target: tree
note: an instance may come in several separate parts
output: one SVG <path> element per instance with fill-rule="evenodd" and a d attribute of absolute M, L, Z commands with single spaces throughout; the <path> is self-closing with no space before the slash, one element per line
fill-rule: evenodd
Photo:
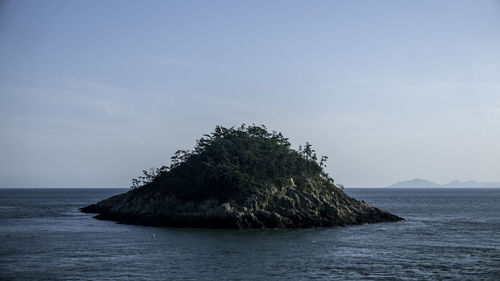
<path fill-rule="evenodd" d="M 144 170 L 142 176 L 132 180 L 132 188 L 136 189 L 142 186 L 158 185 L 162 186 L 161 190 L 179 197 L 196 195 L 203 198 L 216 194 L 229 194 L 251 190 L 256 190 L 274 185 L 289 184 L 292 176 L 295 184 L 304 183 L 306 178 L 311 178 L 333 184 L 333 180 L 324 170 L 328 157 L 322 156 L 318 162 L 315 150 L 312 149 L 312 145 L 308 142 L 297 150 L 292 149 L 289 140 L 280 133 L 275 131 L 269 132 L 264 125 L 252 125 L 248 126 L 244 125 L 228 128 L 217 126 L 211 134 L 205 134 L 198 140 L 193 150 L 179 150 L 172 156 L 170 165 L 157 169 Z"/>

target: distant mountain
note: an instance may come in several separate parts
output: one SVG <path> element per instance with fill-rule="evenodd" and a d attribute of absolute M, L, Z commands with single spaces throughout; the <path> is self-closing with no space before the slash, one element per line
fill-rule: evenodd
<path fill-rule="evenodd" d="M 388 187 L 401 188 L 430 188 L 439 187 L 441 186 L 437 184 L 426 180 L 420 179 L 411 179 L 413 180 L 401 181 L 396 183 Z"/>
<path fill-rule="evenodd" d="M 441 187 L 446 188 L 500 188 L 500 182 L 479 182 L 471 180 L 465 181 L 455 180 L 443 185 L 437 184 L 426 180 L 420 179 L 412 179 L 414 180 L 401 181 L 394 184 L 388 187 L 395 188 L 437 188 Z"/>
<path fill-rule="evenodd" d="M 449 183 L 442 185 L 442 187 L 461 188 L 483 188 L 500 187 L 500 183 L 498 182 L 479 182 L 471 180 L 467 181 L 462 181 L 456 180 Z"/>

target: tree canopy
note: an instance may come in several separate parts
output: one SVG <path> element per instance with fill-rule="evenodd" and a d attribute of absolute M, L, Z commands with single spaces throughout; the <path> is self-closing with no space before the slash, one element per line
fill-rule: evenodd
<path fill-rule="evenodd" d="M 289 140 L 280 133 L 275 131 L 269 132 L 264 125 L 252 125 L 248 126 L 244 124 L 239 127 L 226 128 L 218 125 L 211 134 L 206 134 L 197 141 L 193 150 L 179 150 L 172 156 L 170 165 L 148 171 L 143 171 L 143 176 L 133 180 L 133 189 L 149 188 L 157 188 L 163 192 L 176 196 L 181 199 L 202 199 L 212 197 L 226 197 L 275 186 L 292 183 L 300 184 L 308 178 L 319 180 L 333 186 L 333 180 L 324 170 L 327 157 L 323 156 L 318 160 L 317 155 L 308 142 L 297 150 L 292 149 Z"/>

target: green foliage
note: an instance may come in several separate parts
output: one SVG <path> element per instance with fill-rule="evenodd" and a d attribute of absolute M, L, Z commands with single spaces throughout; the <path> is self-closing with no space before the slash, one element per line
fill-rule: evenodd
<path fill-rule="evenodd" d="M 232 196 L 250 191 L 254 191 L 274 185 L 289 184 L 292 177 L 298 183 L 307 178 L 316 178 L 333 184 L 333 181 L 324 170 L 327 157 L 323 156 L 319 162 L 315 152 L 309 142 L 297 151 L 291 148 L 290 142 L 280 133 L 273 131 L 269 133 L 264 125 L 258 126 L 254 125 L 248 126 L 243 124 L 239 127 L 226 128 L 218 125 L 211 134 L 206 134 L 197 141 L 195 148 L 191 151 L 178 150 L 171 158 L 170 168 L 165 166 L 159 169 L 147 171 L 143 171 L 144 175 L 132 181 L 134 189 L 141 186 L 159 187 L 162 192 L 174 195 L 182 199 L 202 199 L 214 196 L 220 198 Z"/>
<path fill-rule="evenodd" d="M 132 184 L 131 189 L 136 189 L 140 187 L 150 183 L 157 177 L 164 173 L 168 172 L 170 168 L 171 167 L 163 166 L 160 168 L 152 168 L 151 167 L 149 171 L 143 169 L 143 175 L 138 177 L 136 180 L 136 178 L 132 179 Z"/>

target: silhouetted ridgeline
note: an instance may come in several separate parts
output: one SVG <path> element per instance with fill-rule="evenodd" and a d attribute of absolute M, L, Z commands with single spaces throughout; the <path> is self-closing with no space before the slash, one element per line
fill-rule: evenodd
<path fill-rule="evenodd" d="M 449 188 L 500 188 L 500 182 L 479 182 L 471 180 L 463 181 L 455 180 L 445 184 L 440 185 L 426 180 L 420 179 L 411 179 L 413 180 L 401 181 L 396 183 L 388 187 L 391 188 Z"/>
<path fill-rule="evenodd" d="M 173 156 L 171 165 L 147 172 L 138 179 L 133 179 L 133 188 L 129 192 L 109 198 L 81 209 L 85 212 L 98 213 L 97 218 L 114 220 L 126 223 L 150 225 L 201 227 L 248 228 L 290 228 L 347 225 L 402 220 L 402 218 L 360 202 L 348 196 L 334 184 L 334 180 L 324 171 L 326 157 L 318 158 L 308 142 L 297 150 L 291 149 L 288 139 L 276 132 L 268 132 L 265 126 L 247 126 L 243 125 L 238 128 L 226 128 L 218 126 L 212 134 L 203 136 L 192 151 L 179 151 Z"/>

